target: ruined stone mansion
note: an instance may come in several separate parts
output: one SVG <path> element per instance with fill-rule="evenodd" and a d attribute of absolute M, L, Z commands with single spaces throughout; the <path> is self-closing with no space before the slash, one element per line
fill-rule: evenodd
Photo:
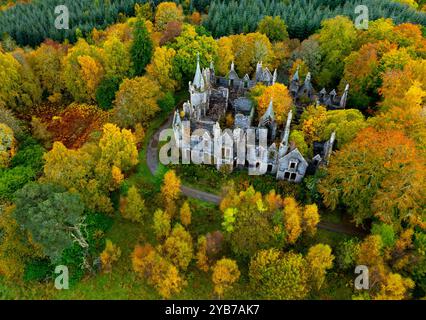
<path fill-rule="evenodd" d="M 202 70 L 198 58 L 194 80 L 189 83 L 190 101 L 183 104 L 183 109 L 175 111 L 172 126 L 175 143 L 188 158 L 196 145 L 203 145 L 199 156 L 204 159 L 203 163 L 215 163 L 218 170 L 225 165 L 231 169 L 236 168 L 242 168 L 265 167 L 264 172 L 275 176 L 280 180 L 284 180 L 299 183 L 307 173 L 314 173 L 319 166 L 327 164 L 332 151 L 335 138 L 334 132 L 328 141 L 313 143 L 314 155 L 312 159 L 305 159 L 294 143 L 288 142 L 293 118 L 293 111 L 289 112 L 285 126 L 281 129 L 275 119 L 273 100 L 256 125 L 255 120 L 255 107 L 248 95 L 251 88 L 260 83 L 269 86 L 274 84 L 277 80 L 277 69 L 273 73 L 267 68 L 262 66 L 262 61 L 257 64 L 255 76 L 251 78 L 247 74 L 241 79 L 237 73 L 232 62 L 228 76 L 224 77 L 216 76 L 213 63 L 207 68 Z M 342 96 L 338 96 L 335 89 L 328 94 L 324 88 L 317 94 L 312 86 L 310 72 L 301 83 L 298 69 L 290 80 L 289 91 L 293 98 L 295 110 L 301 111 L 308 104 L 324 105 L 329 109 L 344 109 L 347 101 L 349 87 L 347 86 Z M 203 133 L 196 137 L 184 137 L 188 134 L 183 128 L 183 123 L 189 123 L 191 133 L 197 130 Z M 260 131 L 267 132 L 267 147 L 259 144 Z M 233 128 L 224 128 L 225 119 L 227 114 L 232 114 Z M 212 146 L 212 139 L 220 139 L 221 149 L 217 152 Z M 252 147 L 243 149 L 234 147 L 243 141 Z M 248 132 L 255 133 L 255 141 L 246 141 Z"/>

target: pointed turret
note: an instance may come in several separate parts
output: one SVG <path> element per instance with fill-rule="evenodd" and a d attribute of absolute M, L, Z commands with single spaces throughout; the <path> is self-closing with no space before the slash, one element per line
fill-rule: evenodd
<path fill-rule="evenodd" d="M 193 83 L 192 83 L 194 87 L 195 88 L 201 91 L 203 91 L 205 86 L 205 84 L 203 76 L 201 70 L 200 63 L 199 54 L 197 54 L 197 61 L 196 72 L 194 78 Z"/>
<path fill-rule="evenodd" d="M 293 76 L 292 81 L 299 81 L 300 77 L 299 79 L 299 72 L 300 66 L 298 65 L 296 70 Z"/>
<path fill-rule="evenodd" d="M 290 83 L 290 91 L 294 99 L 296 99 L 299 91 L 300 86 L 299 79 L 299 66 L 297 66 L 297 68 L 294 74 Z"/>
<path fill-rule="evenodd" d="M 349 88 L 349 84 L 347 84 L 345 88 L 345 90 L 341 98 L 340 103 L 340 108 L 344 109 L 346 105 L 348 97 Z"/>

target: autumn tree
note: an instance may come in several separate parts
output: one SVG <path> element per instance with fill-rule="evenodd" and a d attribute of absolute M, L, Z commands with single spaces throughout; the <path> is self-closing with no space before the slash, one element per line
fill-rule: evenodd
<path fill-rule="evenodd" d="M 321 54 L 319 45 L 316 34 L 307 39 L 303 40 L 299 46 L 291 52 L 291 58 L 294 62 L 292 68 L 294 72 L 297 66 L 300 60 L 301 64 L 300 74 L 301 78 L 303 79 L 306 77 L 302 74 L 305 72 L 311 72 L 313 79 L 317 79 L 319 73 L 321 68 Z M 301 67 L 306 66 L 306 71 Z M 294 76 L 292 72 L 289 76 Z"/>
<path fill-rule="evenodd" d="M 298 130 L 292 130 L 289 137 L 289 142 L 293 144 L 300 152 L 303 156 L 307 156 L 309 151 L 309 148 L 305 140 L 305 138 L 303 132 Z"/>
<path fill-rule="evenodd" d="M 426 73 L 426 63 L 423 61 L 409 61 L 403 70 L 391 71 L 387 72 L 383 78 L 383 84 L 379 91 L 384 99 L 380 106 L 381 112 L 375 117 L 369 119 L 370 123 L 377 129 L 388 129 L 401 131 L 414 140 L 418 149 L 424 153 L 426 150 L 426 128 L 424 125 L 423 101 L 426 96 L 426 79 L 424 76 Z"/>
<path fill-rule="evenodd" d="M 286 197 L 283 201 L 284 207 L 283 212 L 284 226 L 286 234 L 286 241 L 290 244 L 294 244 L 302 233 L 302 220 L 301 211 L 299 206 L 295 199 L 291 197 Z"/>
<path fill-rule="evenodd" d="M 61 94 L 64 88 L 64 84 L 62 80 L 58 75 L 62 73 L 62 66 L 61 61 L 65 54 L 65 48 L 58 43 L 52 42 L 47 42 L 42 44 L 35 50 L 30 53 L 29 57 L 29 61 L 35 74 L 40 81 L 42 89 L 50 95 Z"/>
<path fill-rule="evenodd" d="M 340 243 L 336 253 L 336 264 L 340 269 L 345 270 L 349 270 L 354 268 L 359 252 L 360 248 L 359 242 L 355 239 L 350 239 Z"/>
<path fill-rule="evenodd" d="M 323 58 L 322 69 L 319 76 L 319 81 L 322 86 L 329 86 L 337 83 L 342 74 L 344 66 L 344 60 L 351 52 L 356 42 L 357 34 L 354 24 L 348 17 L 338 16 L 327 20 L 324 20 L 321 24 L 322 28 L 320 30 L 318 39 L 320 44 L 320 51 Z"/>
<path fill-rule="evenodd" d="M 195 72 L 197 61 L 197 54 L 200 58 L 200 64 L 204 67 L 209 66 L 211 61 L 216 61 L 218 46 L 215 40 L 210 36 L 202 35 L 200 36 L 192 25 L 184 25 L 182 33 L 170 44 L 170 47 L 174 49 L 176 53 L 174 60 L 174 66 L 181 75 L 184 80 L 192 80 Z"/>
<path fill-rule="evenodd" d="M 332 268 L 333 264 L 334 257 L 331 252 L 332 252 L 330 246 L 322 244 L 317 244 L 309 249 L 306 259 L 309 269 L 311 285 L 315 290 L 320 290 L 325 280 L 326 272 L 328 269 Z"/>
<path fill-rule="evenodd" d="M 2 75 L 2 85 L 0 89 L 0 107 L 7 107 L 24 114 L 28 112 L 34 105 L 40 103 L 42 94 L 42 91 L 39 80 L 34 73 L 28 61 L 27 54 L 21 49 L 17 49 L 12 53 L 4 53 L 0 50 L 0 71 Z"/>
<path fill-rule="evenodd" d="M 0 123 L 0 168 L 4 168 L 8 166 L 12 157 L 15 155 L 17 147 L 17 142 L 14 136 L 14 133 L 10 127 L 3 123 Z"/>
<path fill-rule="evenodd" d="M 287 27 L 282 19 L 278 16 L 273 17 L 269 16 L 265 16 L 258 24 L 258 32 L 266 35 L 270 40 L 275 42 L 277 41 L 281 41 L 285 40 L 289 38 L 287 30 Z"/>
<path fill-rule="evenodd" d="M 216 70 L 215 70 L 218 75 L 222 75 L 225 76 L 229 73 L 231 64 L 234 60 L 235 59 L 233 51 L 233 42 L 231 38 L 227 37 L 223 37 L 217 40 L 218 48 L 218 61 L 216 67 L 215 65 Z"/>
<path fill-rule="evenodd" d="M 167 299 L 174 295 L 179 293 L 185 285 L 186 283 L 179 273 L 178 269 L 171 263 L 165 259 L 153 248 L 149 245 L 142 246 L 136 246 L 132 254 L 132 263 L 134 271 L 148 281 L 148 283 L 152 285 L 164 299 Z"/>
<path fill-rule="evenodd" d="M 172 216 L 175 211 L 175 203 L 178 199 L 180 195 L 180 191 L 181 183 L 180 178 L 176 174 L 174 170 L 170 170 L 164 175 L 163 184 L 161 188 L 161 193 L 164 199 L 166 209 Z"/>
<path fill-rule="evenodd" d="M 188 227 L 191 223 L 191 210 L 188 201 L 185 201 L 180 209 L 180 220 L 183 226 Z"/>
<path fill-rule="evenodd" d="M 81 102 L 90 102 L 96 100 L 96 91 L 103 77 L 105 72 L 103 64 L 103 59 L 99 49 L 94 46 L 90 45 L 83 39 L 80 39 L 69 51 L 63 61 L 64 66 L 62 70 L 62 76 L 68 90 L 76 101 Z"/>
<path fill-rule="evenodd" d="M 283 253 L 276 249 L 260 250 L 251 260 L 249 270 L 250 284 L 260 299 L 275 299 L 279 300 L 300 299 L 305 298 L 309 291 L 308 280 L 309 274 L 307 268 L 306 262 L 302 255 L 291 252 Z"/>
<path fill-rule="evenodd" d="M 16 102 L 15 98 L 19 93 L 19 84 L 20 80 L 19 71 L 19 64 L 14 58 L 11 54 L 0 51 L 0 69 L 2 72 L 2 85 L 0 88 L 0 106 L 12 108 L 16 107 Z"/>
<path fill-rule="evenodd" d="M 382 56 L 392 48 L 391 42 L 383 41 L 375 43 L 368 43 L 364 45 L 357 51 L 353 51 L 349 56 L 345 58 L 345 65 L 343 73 L 343 76 L 340 87 L 343 89 L 347 83 L 349 83 L 351 92 L 349 104 L 362 109 L 370 106 L 375 103 L 379 99 L 378 90 L 379 86 L 380 86 L 382 73 L 380 69 Z"/>
<path fill-rule="evenodd" d="M 174 49 L 165 47 L 157 47 L 155 50 L 152 61 L 146 68 L 148 77 L 152 79 L 157 81 L 164 90 L 174 92 L 179 85 L 180 75 L 175 68 L 173 63 L 176 52 Z"/>
<path fill-rule="evenodd" d="M 147 20 L 152 20 L 153 18 L 153 9 L 151 5 L 152 4 L 148 2 L 144 4 L 135 3 L 135 10 L 136 16 L 141 17 Z"/>
<path fill-rule="evenodd" d="M 319 191 L 323 195 L 325 204 L 331 208 L 336 208 L 338 203 L 344 204 L 352 215 L 357 224 L 361 224 L 365 219 L 374 217 L 388 224 L 392 224 L 396 230 L 400 230 L 402 222 L 414 225 L 419 224 L 425 203 L 425 198 L 421 196 L 424 188 L 425 176 L 424 162 L 420 159 L 412 140 L 406 137 L 402 132 L 390 130 L 378 131 L 372 128 L 366 128 L 360 132 L 352 142 L 346 145 L 331 158 L 328 174 L 319 184 Z"/>
<path fill-rule="evenodd" d="M 110 167 L 115 166 L 124 172 L 129 170 L 139 162 L 138 157 L 138 152 L 136 148 L 136 138 L 130 130 L 122 129 L 113 124 L 106 123 L 103 127 L 103 132 L 98 144 L 100 151 L 100 157 L 97 165 L 103 169 L 104 166 Z M 96 170 L 100 172 L 100 169 Z"/>
<path fill-rule="evenodd" d="M 141 222 L 146 212 L 145 202 L 140 195 L 138 190 L 135 186 L 131 186 L 128 191 L 127 197 L 121 199 L 120 207 L 120 211 L 123 217 L 132 221 L 137 222 Z"/>
<path fill-rule="evenodd" d="M 116 94 L 116 98 L 114 102 L 113 117 L 116 123 L 122 127 L 133 127 L 137 122 L 147 123 L 159 110 L 157 100 L 162 97 L 162 93 L 158 84 L 156 81 L 145 76 L 131 79 L 125 79 L 121 85 L 119 90 Z"/>
<path fill-rule="evenodd" d="M 320 141 L 322 137 L 326 123 L 327 115 L 327 109 L 322 106 L 308 106 L 304 111 L 301 116 L 300 121 L 300 128 L 304 135 L 305 141 L 306 139 L 307 144 L 312 145 L 316 141 Z"/>
<path fill-rule="evenodd" d="M 201 270 L 205 272 L 209 271 L 209 260 L 207 254 L 207 240 L 205 236 L 201 236 L 198 238 L 197 245 L 197 251 L 195 256 L 196 260 L 197 267 Z"/>
<path fill-rule="evenodd" d="M 110 79 L 113 78 L 123 79 L 129 75 L 131 64 L 131 59 L 129 51 L 125 44 L 118 37 L 112 36 L 105 41 L 103 45 L 103 50 L 105 62 L 105 76 Z"/>
<path fill-rule="evenodd" d="M 286 122 L 288 114 L 292 106 L 292 99 L 286 86 L 279 83 L 275 83 L 274 85 L 264 88 L 260 96 L 255 99 L 257 103 L 257 113 L 259 118 L 263 116 L 267 109 L 272 99 L 273 107 L 277 123 L 281 125 Z"/>
<path fill-rule="evenodd" d="M 107 239 L 106 240 L 105 249 L 101 252 L 100 258 L 102 265 L 103 270 L 108 273 L 112 271 L 112 264 L 118 261 L 121 255 L 121 250 L 117 245 L 113 244 L 111 240 Z"/>
<path fill-rule="evenodd" d="M 55 142 L 51 151 L 44 155 L 45 162 L 43 180 L 49 182 L 60 185 L 68 189 L 77 190 L 80 194 L 85 205 L 94 210 L 99 210 L 103 212 L 109 212 L 113 209 L 109 197 L 109 193 L 119 187 L 121 181 L 114 178 L 128 170 L 138 162 L 138 156 L 135 139 L 131 131 L 125 129 L 121 130 L 113 124 L 108 124 L 103 127 L 102 136 L 97 145 L 93 143 L 86 144 L 81 148 L 77 150 L 67 149 L 61 142 Z"/>
<path fill-rule="evenodd" d="M 137 18 L 136 22 L 134 25 L 133 38 L 133 42 L 130 51 L 131 59 L 133 63 L 134 74 L 137 76 L 141 76 L 144 73 L 146 65 L 150 62 L 153 52 L 153 45 L 151 37 L 147 29 L 145 20 L 141 18 Z"/>
<path fill-rule="evenodd" d="M 161 240 L 168 236 L 170 232 L 171 228 L 171 219 L 168 213 L 165 212 L 160 209 L 159 209 L 154 212 L 153 219 L 153 226 L 154 232 L 158 240 Z"/>
<path fill-rule="evenodd" d="M 316 204 L 312 204 L 310 205 L 306 205 L 303 210 L 303 214 L 302 218 L 303 222 L 303 228 L 306 232 L 308 234 L 311 236 L 315 235 L 317 230 L 317 226 L 320 221 L 320 214 L 319 216 L 318 208 Z"/>
<path fill-rule="evenodd" d="M 182 270 L 186 270 L 189 264 L 193 257 L 193 250 L 192 237 L 181 225 L 177 224 L 172 230 L 170 234 L 167 238 L 164 243 L 161 247 L 161 253 L 166 257 L 177 267 Z"/>
<path fill-rule="evenodd" d="M 213 270 L 212 275 L 212 279 L 214 286 L 214 292 L 218 295 L 219 299 L 224 295 L 225 291 L 229 290 L 232 286 L 240 277 L 240 272 L 237 264 L 235 260 L 224 258 L 216 262 L 212 269 Z"/>
<path fill-rule="evenodd" d="M 336 134 L 336 148 L 342 148 L 346 144 L 350 142 L 355 138 L 359 131 L 363 129 L 368 125 L 363 115 L 359 110 L 353 109 L 348 109 L 344 110 L 336 110 L 328 111 L 326 115 L 326 120 L 323 124 L 324 126 L 319 136 L 320 141 L 324 141 L 328 140 L 333 132 L 337 133 Z"/>
<path fill-rule="evenodd" d="M 247 190 L 240 192 L 240 194 L 234 196 L 238 200 L 228 201 L 225 196 L 224 203 L 233 203 L 233 207 L 224 208 L 224 217 L 223 226 L 226 233 L 230 240 L 232 250 L 237 254 L 249 256 L 261 249 L 271 247 L 275 240 L 275 234 L 272 222 L 272 214 L 267 212 L 267 207 L 264 202 L 260 193 L 255 191 L 253 187 L 249 187 Z"/>
<path fill-rule="evenodd" d="M 400 274 L 390 273 L 386 278 L 384 284 L 382 284 L 379 293 L 373 298 L 376 300 L 401 300 L 405 299 L 409 297 L 409 290 L 414 288 L 415 284 L 412 280 L 408 278 L 403 278 Z"/>
<path fill-rule="evenodd" d="M 157 30 L 163 31 L 168 23 L 172 21 L 177 21 L 182 22 L 184 18 L 183 11 L 182 7 L 177 5 L 173 2 L 161 2 L 157 7 L 155 15 L 155 25 Z"/>
<path fill-rule="evenodd" d="M 256 66 L 258 62 L 263 62 L 263 67 L 268 66 L 273 61 L 274 55 L 272 45 L 267 36 L 258 32 L 245 34 L 235 35 L 230 36 L 233 43 L 233 50 L 235 58 L 235 65 L 238 73 L 242 75 L 247 74 L 252 75 L 256 70 Z"/>

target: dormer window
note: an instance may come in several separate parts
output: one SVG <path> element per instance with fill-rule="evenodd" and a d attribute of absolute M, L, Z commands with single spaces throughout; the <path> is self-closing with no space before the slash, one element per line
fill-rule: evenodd
<path fill-rule="evenodd" d="M 297 167 L 297 161 L 290 161 L 289 164 L 289 168 L 293 170 L 295 170 Z"/>

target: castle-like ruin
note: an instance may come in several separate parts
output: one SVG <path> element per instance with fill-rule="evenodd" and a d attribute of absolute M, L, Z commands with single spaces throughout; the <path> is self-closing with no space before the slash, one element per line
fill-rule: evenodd
<path fill-rule="evenodd" d="M 228 76 L 224 77 L 216 76 L 213 63 L 209 67 L 202 70 L 198 58 L 195 75 L 193 81 L 189 83 L 190 101 L 183 104 L 183 109 L 175 111 L 172 126 L 176 145 L 182 150 L 183 155 L 188 159 L 195 146 L 204 146 L 201 150 L 197 148 L 204 163 L 215 163 L 217 170 L 226 165 L 231 169 L 236 168 L 242 168 L 265 167 L 268 174 L 275 175 L 277 179 L 300 183 L 307 173 L 314 173 L 319 166 L 327 164 L 333 148 L 336 137 L 334 132 L 328 141 L 320 142 L 315 142 L 313 147 L 314 155 L 312 159 L 307 159 L 301 154 L 296 145 L 289 143 L 290 130 L 293 118 L 293 111 L 289 112 L 284 128 L 280 128 L 276 121 L 272 100 L 257 124 L 254 124 L 255 107 L 248 94 L 251 88 L 260 83 L 267 86 L 273 85 L 277 80 L 277 69 L 272 73 L 259 62 L 256 69 L 255 77 L 251 79 L 247 73 L 242 79 L 238 75 L 232 62 Z M 297 113 L 301 113 L 307 104 L 321 105 L 326 106 L 328 110 L 344 109 L 348 96 L 349 86 L 346 86 L 343 96 L 338 96 L 334 89 L 329 93 L 324 89 L 317 94 L 312 86 L 310 72 L 302 84 L 299 78 L 299 68 L 292 77 L 289 87 Z M 232 128 L 222 128 L 227 113 L 232 113 L 234 121 Z M 262 129 L 266 129 L 267 135 L 267 146 L 258 143 Z M 183 123 L 189 123 L 191 132 L 201 132 L 201 135 L 185 136 L 191 134 L 184 127 Z M 254 141 L 247 141 L 247 132 L 256 134 Z M 222 146 L 219 150 L 213 148 L 213 143 Z M 247 143 L 251 148 L 236 148 Z"/>

